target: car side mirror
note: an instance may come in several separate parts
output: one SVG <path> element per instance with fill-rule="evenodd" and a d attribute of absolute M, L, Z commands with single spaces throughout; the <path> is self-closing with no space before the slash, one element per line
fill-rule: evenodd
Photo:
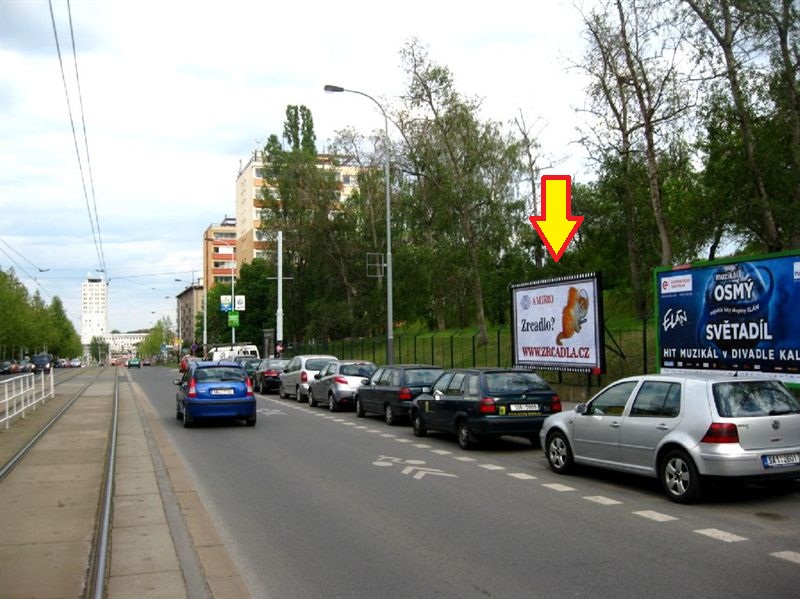
<path fill-rule="evenodd" d="M 367 378 L 363 379 L 362 378 L 361 383 L 363 385 L 368 385 L 369 383 L 369 379 L 365 379 Z"/>
<path fill-rule="evenodd" d="M 314 375 L 314 379 L 319 380 L 321 379 L 321 377 L 320 373 L 318 373 Z"/>
<path fill-rule="evenodd" d="M 422 389 L 422 393 L 430 393 L 430 387 L 423 387 Z"/>
<path fill-rule="evenodd" d="M 588 407 L 586 403 L 579 403 L 575 408 L 575 410 L 576 414 L 583 415 L 587 413 L 588 411 Z"/>
<path fill-rule="evenodd" d="M 181 382 L 181 379 L 174 379 L 173 382 L 174 385 L 179 386 L 180 386 Z"/>

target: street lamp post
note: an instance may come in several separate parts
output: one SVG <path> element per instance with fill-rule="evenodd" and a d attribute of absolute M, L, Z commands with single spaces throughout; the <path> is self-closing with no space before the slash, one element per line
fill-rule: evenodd
<path fill-rule="evenodd" d="M 393 306 L 393 281 L 392 258 L 391 223 L 391 203 L 388 126 L 388 117 L 383 105 L 369 94 L 359 91 L 328 84 L 323 87 L 326 92 L 348 92 L 364 96 L 377 105 L 384 117 L 385 124 L 384 131 L 384 166 L 386 209 L 386 233 L 387 247 L 386 260 L 387 282 L 387 358 L 386 362 L 390 365 L 394 363 Z"/>

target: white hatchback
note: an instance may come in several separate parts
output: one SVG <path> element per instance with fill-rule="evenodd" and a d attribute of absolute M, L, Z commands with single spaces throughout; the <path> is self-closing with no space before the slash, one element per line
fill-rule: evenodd
<path fill-rule="evenodd" d="M 550 416 L 545 421 L 539 436 L 550 467 L 557 474 L 567 473 L 576 463 L 658 477 L 668 498 L 678 503 L 689 503 L 701 497 L 704 478 L 716 477 L 771 480 L 800 479 L 800 402 L 784 384 L 774 379 L 698 375 L 644 375 L 622 379 L 606 387 L 585 404 L 579 404 L 575 409 Z"/>

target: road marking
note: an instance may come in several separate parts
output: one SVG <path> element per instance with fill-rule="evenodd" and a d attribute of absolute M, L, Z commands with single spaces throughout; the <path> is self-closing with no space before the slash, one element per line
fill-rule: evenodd
<path fill-rule="evenodd" d="M 622 502 L 609 498 L 602 496 L 587 496 L 583 499 L 596 503 L 603 505 L 618 505 L 622 503 Z"/>
<path fill-rule="evenodd" d="M 426 449 L 430 449 L 431 447 L 430 445 L 419 443 L 421 444 L 414 444 L 413 446 L 417 448 Z"/>
<path fill-rule="evenodd" d="M 547 484 L 543 484 L 542 486 L 550 489 L 555 491 L 562 492 L 573 491 L 576 489 L 565 485 L 557 483 L 551 483 Z"/>
<path fill-rule="evenodd" d="M 355 423 L 349 422 L 344 422 L 342 423 L 346 426 L 355 426 Z"/>
<path fill-rule="evenodd" d="M 710 528 L 708 529 L 700 529 L 693 531 L 693 532 L 713 538 L 713 539 L 729 543 L 745 541 L 749 539 L 717 529 Z"/>
<path fill-rule="evenodd" d="M 448 473 L 438 469 L 427 468 L 423 468 L 415 466 L 408 466 L 402 470 L 402 474 L 408 475 L 416 470 L 413 476 L 414 479 L 420 480 L 427 475 L 451 477 L 457 477 L 457 475 Z"/>
<path fill-rule="evenodd" d="M 389 433 L 388 433 L 381 434 L 382 437 L 387 438 L 395 438 L 396 436 L 396 435 Z"/>
<path fill-rule="evenodd" d="M 452 452 L 448 450 L 432 450 L 432 453 L 439 455 L 452 455 Z"/>
<path fill-rule="evenodd" d="M 465 456 L 457 456 L 453 458 L 458 461 L 465 462 L 473 462 L 477 461 L 476 459 L 471 457 Z"/>
<path fill-rule="evenodd" d="M 663 522 L 677 520 L 678 518 L 657 512 L 653 511 L 644 511 L 632 512 L 636 515 L 655 521 L 659 522 Z"/>
<path fill-rule="evenodd" d="M 338 422 L 341 423 L 345 422 L 345 420 L 340 418 L 334 418 L 334 422 Z"/>
<path fill-rule="evenodd" d="M 367 428 L 366 426 L 360 425 L 355 427 L 357 428 L 355 429 L 362 430 L 366 430 Z"/>
<path fill-rule="evenodd" d="M 396 438 L 395 441 L 399 443 L 412 443 L 412 441 L 408 439 L 402 438 Z"/>
<path fill-rule="evenodd" d="M 324 415 L 326 414 L 322 413 L 321 413 L 317 412 L 319 413 L 314 413 L 315 416 L 326 418 L 331 418 L 329 417 Z"/>
<path fill-rule="evenodd" d="M 504 470 L 507 468 L 498 465 L 492 464 L 481 464 L 480 467 L 489 470 Z"/>
<path fill-rule="evenodd" d="M 376 429 L 368 429 L 367 432 L 370 433 L 380 433 L 380 431 Z"/>
<path fill-rule="evenodd" d="M 769 554 L 774 557 L 792 562 L 800 565 L 800 553 L 791 551 L 784 551 L 780 552 L 777 552 Z"/>
<path fill-rule="evenodd" d="M 521 480 L 533 480 L 538 478 L 535 476 L 530 475 L 526 473 L 507 473 L 508 476 Z"/>
<path fill-rule="evenodd" d="M 281 415 L 285 415 L 285 413 L 280 410 L 277 410 L 265 408 L 262 408 L 257 410 L 258 413 L 264 415 L 264 416 Z"/>

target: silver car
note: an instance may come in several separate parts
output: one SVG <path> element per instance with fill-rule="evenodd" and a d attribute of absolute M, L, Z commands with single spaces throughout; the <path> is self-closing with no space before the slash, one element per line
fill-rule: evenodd
<path fill-rule="evenodd" d="M 331 412 L 337 412 L 342 406 L 354 406 L 354 398 L 355 392 L 361 385 L 364 379 L 369 378 L 376 369 L 376 365 L 367 361 L 350 360 L 346 361 L 333 361 L 327 364 L 320 372 L 315 375 L 309 386 L 309 392 L 308 399 L 310 406 L 314 406 L 318 403 L 325 403 Z"/>
<path fill-rule="evenodd" d="M 701 498 L 704 479 L 714 477 L 772 480 L 800 478 L 800 402 L 784 384 L 774 379 L 698 375 L 644 375 L 622 379 L 606 387 L 590 400 L 572 410 L 549 416 L 541 429 L 540 439 L 550 467 L 556 474 L 568 473 L 576 463 L 623 471 L 658 478 L 668 498 L 679 503 L 689 503 Z"/>
<path fill-rule="evenodd" d="M 283 400 L 293 395 L 300 403 L 308 397 L 309 385 L 316 373 L 330 362 L 338 359 L 334 355 L 300 355 L 291 358 L 280 375 L 279 395 Z"/>

